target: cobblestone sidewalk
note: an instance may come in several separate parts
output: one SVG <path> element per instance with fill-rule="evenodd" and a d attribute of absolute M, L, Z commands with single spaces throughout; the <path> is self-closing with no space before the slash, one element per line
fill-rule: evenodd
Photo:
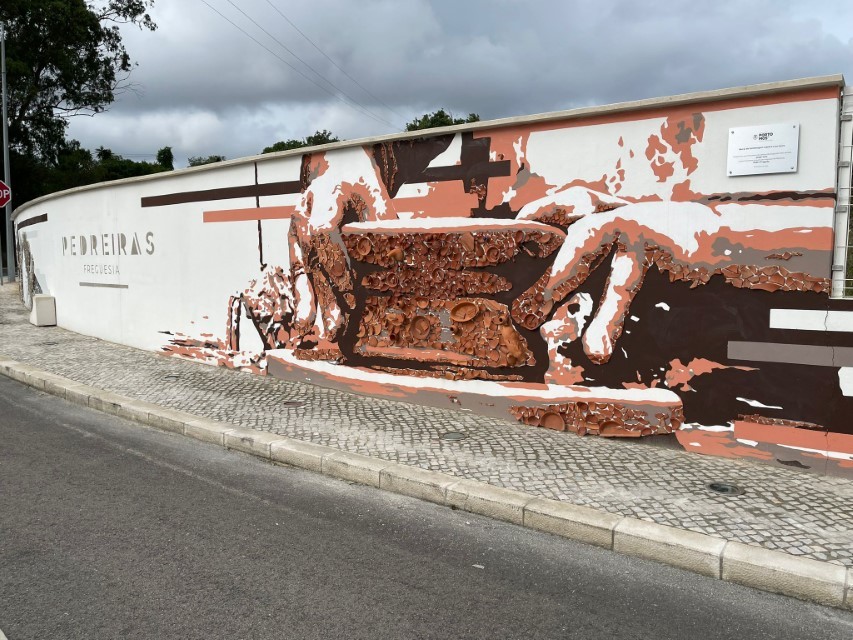
<path fill-rule="evenodd" d="M 623 440 L 609 440 L 538 429 L 452 410 L 444 410 L 360 396 L 193 363 L 121 346 L 56 328 L 38 328 L 30 325 L 14 284 L 0 287 L 0 354 L 75 381 L 148 402 L 253 429 L 266 431 L 373 457 L 469 478 L 550 498 L 815 559 L 853 566 L 853 481 L 819 476 L 745 461 L 724 460 Z M 710 492 L 705 485 L 713 481 L 734 482 L 745 489 L 745 495 L 727 497 Z M 458 441 L 442 440 L 441 435 L 452 430 L 466 435 Z"/>

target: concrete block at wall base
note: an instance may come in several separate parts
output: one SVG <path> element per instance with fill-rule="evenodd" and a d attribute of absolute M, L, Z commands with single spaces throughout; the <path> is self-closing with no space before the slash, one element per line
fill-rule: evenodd
<path fill-rule="evenodd" d="M 447 488 L 459 480 L 451 476 L 414 467 L 410 467 L 394 463 L 393 465 L 382 470 L 380 474 L 380 488 L 396 493 L 444 505 Z"/>
<path fill-rule="evenodd" d="M 271 445 L 270 454 L 270 459 L 274 462 L 321 473 L 323 456 L 328 454 L 328 448 L 310 443 L 286 438 Z"/>
<path fill-rule="evenodd" d="M 394 464 L 389 461 L 346 452 L 337 452 L 324 455 L 322 459 L 322 473 L 339 479 L 379 488 L 381 471 Z"/>
<path fill-rule="evenodd" d="M 471 480 L 462 480 L 448 487 L 446 493 L 446 504 L 465 511 L 516 524 L 521 525 L 524 519 L 524 507 L 534 499 L 528 494 Z"/>
<path fill-rule="evenodd" d="M 32 298 L 32 309 L 29 318 L 30 323 L 37 326 L 56 326 L 56 314 L 55 299 L 53 296 L 42 294 L 35 294 Z"/>
<path fill-rule="evenodd" d="M 614 550 L 623 554 L 641 557 L 678 567 L 717 579 L 721 578 L 721 556 L 727 541 L 702 534 L 629 518 L 625 518 L 618 523 L 614 531 Z"/>
<path fill-rule="evenodd" d="M 611 549 L 613 544 L 613 532 L 616 526 L 623 518 L 618 516 L 575 505 L 567 504 L 553 500 L 537 498 L 526 505 L 524 511 L 524 526 L 590 544 Z"/>
<path fill-rule="evenodd" d="M 267 459 L 270 459 L 270 448 L 272 444 L 283 440 L 283 436 L 273 433 L 249 430 L 250 429 L 233 428 L 224 433 L 224 444 L 227 448 L 237 450 Z"/>
<path fill-rule="evenodd" d="M 847 567 L 794 556 L 736 542 L 729 542 L 723 552 L 722 577 L 725 580 L 830 606 L 840 607 L 844 604 Z"/>
<path fill-rule="evenodd" d="M 846 591 L 845 600 L 844 606 L 849 610 L 853 611 L 853 567 L 849 567 L 847 570 Z"/>

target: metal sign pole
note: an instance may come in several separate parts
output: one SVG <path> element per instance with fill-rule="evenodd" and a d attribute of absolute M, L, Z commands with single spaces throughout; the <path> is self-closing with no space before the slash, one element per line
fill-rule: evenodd
<path fill-rule="evenodd" d="M 2 76 L 2 120 L 3 146 L 4 183 L 11 186 L 10 173 L 8 135 L 7 94 L 5 47 L 6 35 L 5 23 L 0 23 L 0 76 Z M 11 218 L 12 212 L 12 205 L 11 200 L 6 204 L 5 211 L 6 239 L 6 252 L 7 274 L 11 283 L 15 278 L 15 257 L 13 247 L 13 236 L 14 232 Z"/>

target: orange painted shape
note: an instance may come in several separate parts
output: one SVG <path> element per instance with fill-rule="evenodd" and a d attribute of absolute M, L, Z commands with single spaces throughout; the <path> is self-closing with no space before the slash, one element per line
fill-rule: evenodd
<path fill-rule="evenodd" d="M 424 196 L 398 197 L 394 199 L 395 208 L 399 212 L 412 213 L 414 218 L 459 217 L 471 217 L 471 210 L 478 207 L 478 196 L 472 192 L 465 192 L 463 182 L 459 180 L 446 182 L 427 182 L 427 192 Z"/>
<path fill-rule="evenodd" d="M 734 434 L 736 439 L 750 440 L 758 442 L 823 451 L 827 451 L 827 433 L 823 431 L 803 429 L 794 427 L 778 425 L 768 425 L 742 421 L 734 421 Z"/>
<path fill-rule="evenodd" d="M 260 207 L 207 211 L 203 212 L 203 223 L 253 221 L 269 219 L 289 219 L 295 211 L 295 206 L 270 206 L 268 207 Z"/>
<path fill-rule="evenodd" d="M 832 452 L 853 455 L 853 434 L 831 433 L 827 433 L 827 449 Z M 846 462 L 844 466 L 853 466 L 853 462 Z"/>
<path fill-rule="evenodd" d="M 719 432 L 705 431 L 696 429 L 680 430 L 675 432 L 677 440 L 686 450 L 695 453 L 730 458 L 753 458 L 768 461 L 772 460 L 772 453 L 756 447 L 751 447 L 737 442 L 731 431 Z"/>

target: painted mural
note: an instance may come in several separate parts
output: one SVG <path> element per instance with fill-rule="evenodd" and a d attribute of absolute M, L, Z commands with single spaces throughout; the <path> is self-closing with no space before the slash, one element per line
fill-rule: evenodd
<path fill-rule="evenodd" d="M 834 172 L 802 173 L 795 187 L 779 188 L 770 180 L 726 178 L 719 169 L 732 111 L 789 103 L 838 102 L 838 87 L 768 99 L 693 104 L 606 117 L 525 123 L 308 152 L 276 181 L 259 182 L 256 160 L 254 184 L 155 193 L 137 200 L 143 213 L 192 203 L 205 225 L 251 225 L 258 231 L 257 269 L 245 274 L 246 284 L 206 313 L 220 320 L 221 332 L 186 333 L 162 326 L 164 353 L 368 394 L 465 409 L 516 420 L 523 425 L 605 437 L 665 437 L 694 452 L 751 458 L 832 473 L 853 471 L 853 302 L 829 299 L 835 199 Z M 264 255 L 270 232 L 282 235 L 287 254 Z M 254 207 L 228 208 L 227 200 L 254 198 Z M 282 204 L 262 204 L 275 196 Z"/>

